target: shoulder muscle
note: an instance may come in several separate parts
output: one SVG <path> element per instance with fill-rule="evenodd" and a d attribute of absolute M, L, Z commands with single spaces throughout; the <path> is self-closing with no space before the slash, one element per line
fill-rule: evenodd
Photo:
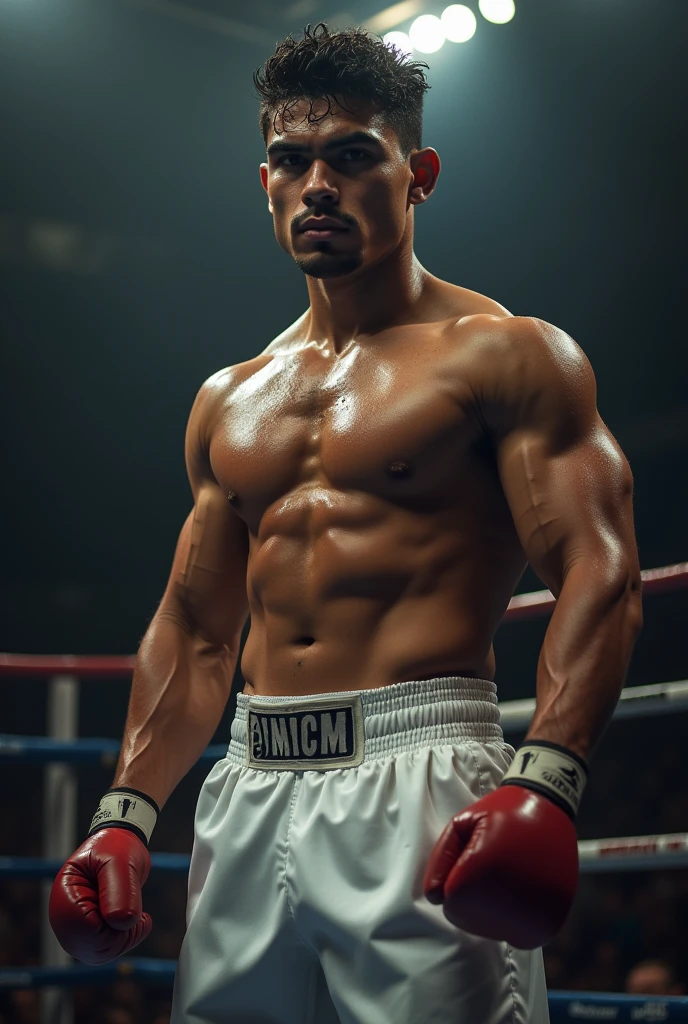
<path fill-rule="evenodd" d="M 210 466 L 209 451 L 213 426 L 224 402 L 230 393 L 236 367 L 230 366 L 212 375 L 203 383 L 196 396 L 188 420 L 185 438 L 185 461 L 190 484 L 195 499 L 202 482 L 213 479 Z"/>
<path fill-rule="evenodd" d="M 533 429 L 545 437 L 553 449 L 565 448 L 594 428 L 597 421 L 595 377 L 591 365 L 582 350 L 568 334 L 547 322 L 527 317 L 515 317 L 484 325 L 476 362 L 474 389 L 483 420 L 490 433 L 499 441 L 513 431 Z"/>

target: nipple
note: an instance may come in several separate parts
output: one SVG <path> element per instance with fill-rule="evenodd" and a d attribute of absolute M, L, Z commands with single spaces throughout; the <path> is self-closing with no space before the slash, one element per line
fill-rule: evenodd
<path fill-rule="evenodd" d="M 398 460 L 389 464 L 387 468 L 387 474 L 394 479 L 402 479 L 411 475 L 411 469 L 408 463 Z"/>

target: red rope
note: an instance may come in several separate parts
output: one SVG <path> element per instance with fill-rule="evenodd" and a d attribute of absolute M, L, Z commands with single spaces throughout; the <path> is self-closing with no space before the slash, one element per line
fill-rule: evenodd
<path fill-rule="evenodd" d="M 29 677 L 45 677 L 57 674 L 77 675 L 81 678 L 118 678 L 128 675 L 134 670 L 135 656 L 32 655 L 0 653 L 0 677 L 24 678 Z M 685 588 L 688 584 L 688 562 L 642 571 L 643 594 L 650 595 Z M 555 600 L 549 589 L 518 595 L 511 599 L 504 620 L 514 621 L 543 615 L 555 605 Z"/>
<path fill-rule="evenodd" d="M 0 677 L 10 676 L 15 678 L 44 677 L 61 674 L 92 678 L 120 678 L 129 674 L 134 670 L 135 656 L 86 656 L 64 655 L 31 655 L 0 653 Z"/>
<path fill-rule="evenodd" d="M 685 588 L 688 584 L 688 562 L 684 562 L 659 568 L 642 571 L 643 591 L 644 596 Z M 555 606 L 555 599 L 549 590 L 545 590 L 513 596 L 506 613 L 505 619 L 510 621 L 536 617 Z"/>

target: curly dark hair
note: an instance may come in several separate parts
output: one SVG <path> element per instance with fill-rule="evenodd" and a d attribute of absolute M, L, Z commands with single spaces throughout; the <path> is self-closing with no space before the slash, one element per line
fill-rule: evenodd
<path fill-rule="evenodd" d="M 259 124 L 265 143 L 271 126 L 275 130 L 278 116 L 284 125 L 291 121 L 293 107 L 304 98 L 312 101 L 306 119 L 311 124 L 330 114 L 334 101 L 343 106 L 342 99 L 348 97 L 369 100 L 396 132 L 402 153 L 407 157 L 413 149 L 421 148 L 423 103 L 425 92 L 430 88 L 424 72 L 428 64 L 410 60 L 398 50 L 385 45 L 381 38 L 358 27 L 332 33 L 323 22 L 311 29 L 310 24 L 305 28 L 303 38 L 297 40 L 291 35 L 277 45 L 275 51 L 252 76 L 260 99 Z M 327 108 L 316 117 L 313 110 L 313 101 L 327 98 Z"/>

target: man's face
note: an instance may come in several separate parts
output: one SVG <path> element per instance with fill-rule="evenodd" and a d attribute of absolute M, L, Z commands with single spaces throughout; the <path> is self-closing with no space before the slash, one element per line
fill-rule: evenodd
<path fill-rule="evenodd" d="M 644 964 L 638 966 L 630 972 L 626 986 L 626 991 L 630 994 L 655 995 L 668 995 L 672 994 L 671 980 L 666 970 L 660 964 Z"/>
<path fill-rule="evenodd" d="M 267 163 L 261 165 L 261 179 L 268 196 L 277 240 L 285 252 L 289 253 L 303 272 L 322 279 L 347 275 L 364 265 L 373 265 L 399 245 L 406 227 L 413 174 L 408 160 L 402 156 L 394 130 L 369 105 L 346 100 L 347 110 L 337 105 L 320 121 L 309 124 L 306 118 L 311 101 L 302 100 L 291 110 L 292 118 L 285 126 L 278 117 L 277 130 L 269 130 Z M 326 99 L 312 104 L 315 116 L 328 109 Z"/>

